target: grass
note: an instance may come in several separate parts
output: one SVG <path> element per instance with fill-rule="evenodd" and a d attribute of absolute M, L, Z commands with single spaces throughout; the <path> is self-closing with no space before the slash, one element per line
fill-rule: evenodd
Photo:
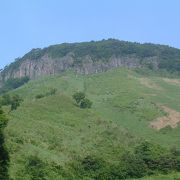
<path fill-rule="evenodd" d="M 180 86 L 170 84 L 162 80 L 162 78 L 154 76 L 148 77 L 149 81 L 154 83 L 161 88 L 150 88 L 142 84 L 139 80 L 142 76 L 133 71 L 126 69 L 116 69 L 102 73 L 87 76 L 77 75 L 71 72 L 67 72 L 57 76 L 44 77 L 30 82 L 23 86 L 9 93 L 18 94 L 25 100 L 17 111 L 15 111 L 9 114 L 9 123 L 5 131 L 6 144 L 10 157 L 10 166 L 9 168 L 10 176 L 15 179 L 31 179 L 27 172 L 27 167 L 28 158 L 35 155 L 41 163 L 47 170 L 44 176 L 48 179 L 62 179 L 67 176 L 74 178 L 73 173 L 69 176 L 70 171 L 68 164 L 80 157 L 84 157 L 89 154 L 104 158 L 108 162 L 115 163 L 124 150 L 131 149 L 142 139 L 147 139 L 168 148 L 175 146 L 180 150 L 180 126 L 174 129 L 167 128 L 160 131 L 153 130 L 149 125 L 152 120 L 166 114 L 159 108 L 159 104 L 165 105 L 180 112 L 180 106 L 179 102 L 180 96 Z M 72 94 L 77 91 L 84 91 L 89 99 L 93 102 L 92 109 L 81 109 L 77 107 L 72 99 Z M 58 90 L 56 95 L 46 97 L 36 100 L 35 95 L 47 93 L 52 87 Z"/>
<path fill-rule="evenodd" d="M 147 177 L 141 178 L 141 180 L 179 180 L 180 178 L 180 173 L 171 173 L 173 174 L 165 175 L 159 175 Z"/>

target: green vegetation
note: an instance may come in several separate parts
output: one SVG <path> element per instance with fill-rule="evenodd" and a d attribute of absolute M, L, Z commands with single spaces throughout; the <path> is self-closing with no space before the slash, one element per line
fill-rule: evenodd
<path fill-rule="evenodd" d="M 85 76 L 67 72 L 57 76 L 45 77 L 37 80 L 31 81 L 21 87 L 9 92 L 9 96 L 19 95 L 24 99 L 20 107 L 8 115 L 9 121 L 4 133 L 5 141 L 5 147 L 7 147 L 10 159 L 8 170 L 11 179 L 81 179 L 121 179 L 125 178 L 160 179 L 168 179 L 179 178 L 179 172 L 180 128 L 179 123 L 176 128 L 166 127 L 158 131 L 150 126 L 150 123 L 157 118 L 169 115 L 161 107 L 162 104 L 180 113 L 179 98 L 180 100 L 180 86 L 172 80 L 167 81 L 155 74 L 146 76 L 142 75 L 133 70 L 123 69 L 116 69 L 94 75 Z M 93 107 L 83 109 L 75 106 L 72 96 L 78 92 L 84 92 L 77 97 L 79 104 L 87 96 L 93 103 Z M 46 96 L 37 100 L 34 98 L 38 95 L 43 95 L 52 90 L 52 87 L 57 90 L 55 94 Z M 4 111 L 8 112 L 10 107 L 5 105 Z M 4 95 L 5 99 L 9 100 L 8 95 Z"/>
<path fill-rule="evenodd" d="M 166 174 L 173 171 L 179 171 L 180 165 L 180 156 L 176 155 L 172 154 L 174 153 L 169 152 L 158 145 L 150 143 L 145 141 L 136 147 L 135 146 L 134 152 L 126 152 L 120 157 L 119 158 L 117 164 L 112 164 L 99 158 L 92 156 L 88 156 L 83 159 L 77 164 L 74 165 L 74 171 L 78 173 L 79 177 L 83 178 L 84 177 L 88 177 L 94 179 L 107 179 L 109 180 L 120 179 L 139 178 L 148 175 L 156 174 L 157 172 L 160 173 L 160 172 Z"/>
<path fill-rule="evenodd" d="M 127 56 L 138 58 L 140 62 L 140 64 L 151 69 L 156 69 L 155 64 L 159 63 L 158 64 L 158 68 L 166 70 L 170 72 L 177 72 L 179 75 L 180 69 L 180 50 L 178 49 L 163 45 L 152 44 L 148 43 L 143 44 L 117 40 L 115 39 L 107 39 L 109 40 L 95 41 L 79 43 L 65 43 L 58 45 L 54 45 L 43 49 L 37 48 L 39 49 L 33 49 L 28 53 L 21 58 L 16 59 L 16 61 L 9 66 L 4 69 L 3 74 L 13 69 L 17 69 L 22 62 L 27 59 L 35 60 L 39 60 L 43 56 L 46 54 L 53 58 L 59 58 L 65 56 L 69 53 L 73 53 L 76 60 L 75 65 L 80 65 L 82 62 L 84 56 L 90 55 L 93 61 L 107 61 L 110 57 L 114 56 L 118 57 Z M 154 58 L 157 60 L 151 60 L 147 58 Z"/>
<path fill-rule="evenodd" d="M 29 77 L 23 77 L 21 78 L 13 78 L 9 79 L 6 81 L 5 82 L 2 88 L 0 88 L 0 94 L 5 93 L 9 91 L 17 88 L 23 85 L 29 81 L 30 80 Z"/>
<path fill-rule="evenodd" d="M 24 101 L 18 96 L 20 95 L 14 95 L 11 100 L 11 105 L 10 103 L 11 107 L 11 111 L 15 110 L 19 107 L 21 102 Z"/>
<path fill-rule="evenodd" d="M 79 107 L 84 109 L 87 108 L 91 108 L 92 104 L 92 102 L 88 99 L 85 97 L 85 93 L 81 92 L 76 92 L 73 96 L 73 98 L 76 102 Z"/>
<path fill-rule="evenodd" d="M 0 102 L 0 106 L 6 106 L 10 105 L 11 107 L 11 111 L 16 110 L 20 105 L 20 104 L 23 100 L 20 96 L 16 94 L 17 95 L 14 95 L 10 96 L 9 94 L 5 94 L 1 97 Z"/>
<path fill-rule="evenodd" d="M 40 99 L 45 97 L 55 95 L 57 91 L 58 90 L 54 88 L 52 89 L 48 92 L 44 94 L 39 94 L 35 96 L 36 99 Z"/>
<path fill-rule="evenodd" d="M 5 180 L 9 179 L 8 178 L 8 159 L 9 161 L 8 153 L 5 147 L 4 140 L 5 136 L 4 138 L 4 129 L 6 126 L 8 121 L 1 107 L 0 108 L 0 179 Z"/>

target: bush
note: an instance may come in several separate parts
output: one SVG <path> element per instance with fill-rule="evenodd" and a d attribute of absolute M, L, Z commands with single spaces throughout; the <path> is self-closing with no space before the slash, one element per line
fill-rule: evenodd
<path fill-rule="evenodd" d="M 132 154 L 128 152 L 125 154 L 124 154 L 121 160 L 121 167 L 123 167 L 121 171 L 121 172 L 123 171 L 124 172 L 124 176 L 127 178 L 131 178 L 131 177 L 135 178 L 139 178 L 145 176 L 147 174 L 148 170 L 147 166 L 141 157 L 136 155 L 132 153 Z"/>
<path fill-rule="evenodd" d="M 22 102 L 22 100 L 18 95 L 14 95 L 12 98 L 11 103 L 11 111 L 18 109 L 16 108 L 19 107 L 21 102 Z"/>
<path fill-rule="evenodd" d="M 33 180 L 34 179 L 38 180 L 45 179 L 46 179 L 45 176 L 46 178 L 47 174 L 45 167 L 46 167 L 46 164 L 40 160 L 37 156 L 30 156 L 29 158 L 28 156 L 27 162 L 25 167 L 27 171 L 27 172 Z"/>
<path fill-rule="evenodd" d="M 128 152 L 128 151 L 121 156 L 116 164 L 112 164 L 98 157 L 88 156 L 80 160 L 74 167 L 75 172 L 78 176 L 83 178 L 86 177 L 95 179 L 99 180 L 103 180 L 108 179 L 108 180 L 121 179 L 135 178 L 139 178 L 153 174 L 161 173 L 166 174 L 175 171 L 180 172 L 180 158 L 179 154 L 176 149 L 172 151 L 167 150 L 156 144 L 145 141 L 136 146 L 133 152 Z"/>
<path fill-rule="evenodd" d="M 57 91 L 57 90 L 58 89 L 54 88 L 50 90 L 49 95 L 55 95 Z"/>
<path fill-rule="evenodd" d="M 2 96 L 0 103 L 0 105 L 5 106 L 6 106 L 10 105 L 11 107 L 11 111 L 16 110 L 18 106 L 19 108 L 20 104 L 23 100 L 19 95 L 15 95 L 11 96 L 8 94 L 6 94 Z"/>
<path fill-rule="evenodd" d="M 44 94 L 39 94 L 35 96 L 36 99 L 40 99 L 45 97 L 55 95 L 57 91 L 58 90 L 54 88 L 52 89 L 48 92 Z"/>
<path fill-rule="evenodd" d="M 146 141 L 144 142 L 143 142 L 138 146 L 135 149 L 135 155 L 140 157 L 148 167 L 149 171 L 153 172 L 154 171 L 159 171 L 165 173 L 167 173 L 174 170 L 174 171 L 179 169 L 180 162 L 179 159 L 179 154 L 167 150 L 156 144 L 150 143 Z"/>
<path fill-rule="evenodd" d="M 81 108 L 91 108 L 92 104 L 92 103 L 89 99 L 85 98 L 85 93 L 83 92 L 77 92 L 73 95 L 73 99 L 77 102 L 75 103 Z"/>
<path fill-rule="evenodd" d="M 43 94 L 39 94 L 35 96 L 36 99 L 40 99 L 46 96 Z"/>
<path fill-rule="evenodd" d="M 1 103 L 2 107 L 4 105 L 5 106 L 11 104 L 11 98 L 9 94 L 4 94 L 1 99 L 0 105 Z"/>
<path fill-rule="evenodd" d="M 92 104 L 92 102 L 88 99 L 86 98 L 82 100 L 80 104 L 80 107 L 83 108 L 91 108 Z"/>
<path fill-rule="evenodd" d="M 76 92 L 73 96 L 73 98 L 76 102 L 78 105 L 85 97 L 85 93 L 83 92 Z"/>

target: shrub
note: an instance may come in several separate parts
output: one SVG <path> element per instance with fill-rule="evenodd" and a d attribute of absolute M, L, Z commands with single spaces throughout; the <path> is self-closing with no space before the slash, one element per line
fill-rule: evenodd
<path fill-rule="evenodd" d="M 19 108 L 20 104 L 23 100 L 19 95 L 15 95 L 11 96 L 8 94 L 6 94 L 2 96 L 0 103 L 0 105 L 5 106 L 6 106 L 10 105 L 11 107 L 11 111 L 16 110 L 18 106 Z"/>
<path fill-rule="evenodd" d="M 11 104 L 11 98 L 9 94 L 4 94 L 1 99 L 1 103 L 0 104 L 3 105 L 7 105 Z"/>
<path fill-rule="evenodd" d="M 46 166 L 44 162 L 43 162 L 36 156 L 30 156 L 29 158 L 28 156 L 27 162 L 25 167 L 27 171 L 27 173 L 32 177 L 30 178 L 39 180 L 43 179 L 47 179 L 45 178 L 47 175 L 47 173 L 45 169 Z"/>
<path fill-rule="evenodd" d="M 36 99 L 40 99 L 46 96 L 43 94 L 39 94 L 35 96 Z"/>
<path fill-rule="evenodd" d="M 85 93 L 83 92 L 76 92 L 73 96 L 73 98 L 76 102 L 78 105 L 85 97 Z"/>
<path fill-rule="evenodd" d="M 57 90 L 58 89 L 54 88 L 50 90 L 49 94 L 51 95 L 55 95 L 57 91 Z"/>
<path fill-rule="evenodd" d="M 92 102 L 88 99 L 86 98 L 82 100 L 80 104 L 80 107 L 83 108 L 91 108 L 92 104 Z"/>
<path fill-rule="evenodd" d="M 146 141 L 144 142 L 143 142 L 138 146 L 135 149 L 135 155 L 140 157 L 144 162 L 147 166 L 150 171 L 152 172 L 156 171 L 160 171 L 164 173 L 167 173 L 174 170 L 178 170 L 179 168 L 180 163 L 179 158 L 180 160 L 179 155 L 177 152 L 178 151 L 169 151 L 156 144 L 150 143 Z"/>
<path fill-rule="evenodd" d="M 73 95 L 73 99 L 77 102 L 75 103 L 81 108 L 91 108 L 92 104 L 92 102 L 88 99 L 85 97 L 85 93 L 83 92 L 77 92 Z"/>
<path fill-rule="evenodd" d="M 52 89 L 48 92 L 44 94 L 39 94 L 35 96 L 36 99 L 40 99 L 45 97 L 55 95 L 57 91 L 58 90 L 54 88 Z"/>
<path fill-rule="evenodd" d="M 14 95 L 12 98 L 11 103 L 11 111 L 18 109 L 16 108 L 19 107 L 21 102 L 22 102 L 22 100 L 18 95 Z"/>
<path fill-rule="evenodd" d="M 136 155 L 132 153 L 127 152 L 127 153 L 122 156 L 121 163 L 122 163 L 120 167 L 121 167 L 121 173 L 122 171 L 124 172 L 124 176 L 127 178 L 132 178 L 130 177 L 138 178 L 142 177 L 147 174 L 148 170 L 147 166 L 141 157 Z"/>

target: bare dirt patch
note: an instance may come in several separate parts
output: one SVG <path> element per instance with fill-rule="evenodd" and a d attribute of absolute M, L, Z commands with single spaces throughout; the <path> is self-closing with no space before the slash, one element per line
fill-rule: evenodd
<path fill-rule="evenodd" d="M 175 85 L 180 85 L 180 79 L 175 79 L 163 78 L 164 81 L 168 83 L 177 84 Z"/>
<path fill-rule="evenodd" d="M 155 129 L 158 130 L 159 130 L 167 126 L 169 126 L 173 128 L 176 128 L 178 123 L 179 121 L 180 123 L 180 113 L 170 108 L 165 106 L 161 106 L 164 111 L 169 115 L 161 117 L 160 117 L 155 120 L 152 122 L 151 122 L 150 126 Z"/>
<path fill-rule="evenodd" d="M 156 83 L 151 80 L 147 78 L 138 78 L 141 84 L 147 87 L 152 89 L 161 90 L 162 88 L 156 84 Z"/>

